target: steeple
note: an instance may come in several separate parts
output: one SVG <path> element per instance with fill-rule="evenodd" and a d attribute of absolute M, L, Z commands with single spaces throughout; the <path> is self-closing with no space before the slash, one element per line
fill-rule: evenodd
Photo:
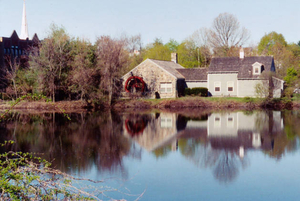
<path fill-rule="evenodd" d="M 23 6 L 23 10 L 22 21 L 21 32 L 20 39 L 22 39 L 27 40 L 25 39 L 29 38 L 28 29 L 28 27 L 26 15 L 26 9 L 25 0 L 24 1 Z"/>

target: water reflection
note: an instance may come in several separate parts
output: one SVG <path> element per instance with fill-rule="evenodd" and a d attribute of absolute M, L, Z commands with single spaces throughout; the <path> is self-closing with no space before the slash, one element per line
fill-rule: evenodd
<path fill-rule="evenodd" d="M 137 149 L 129 140 L 122 135 L 123 123 L 119 115 L 109 112 L 104 115 L 83 113 L 79 114 L 70 114 L 72 121 L 68 121 L 62 114 L 41 114 L 37 115 L 27 114 L 14 114 L 9 122 L 5 123 L 1 123 L 1 137 L 2 141 L 11 139 L 17 142 L 8 149 L 19 150 L 26 152 L 43 153 L 42 157 L 52 162 L 53 166 L 65 172 L 87 172 L 95 165 L 99 172 L 107 171 L 112 174 L 119 173 L 123 178 L 127 178 L 127 171 L 123 164 L 123 157 L 127 156 L 135 158 L 140 158 L 141 150 Z"/>
<path fill-rule="evenodd" d="M 147 119 L 147 121 L 143 121 L 143 131 L 139 130 L 139 135 L 133 135 L 127 130 L 124 131 L 124 135 L 133 140 L 146 150 L 155 154 L 156 157 L 166 157 L 170 152 L 178 151 L 199 168 L 207 168 L 211 169 L 215 178 L 222 182 L 227 183 L 236 179 L 241 169 L 245 168 L 251 164 L 246 154 L 250 151 L 260 151 L 273 158 L 280 159 L 284 154 L 286 149 L 290 150 L 295 147 L 295 141 L 290 141 L 284 131 L 293 125 L 284 125 L 284 116 L 290 116 L 287 112 L 283 113 L 279 111 L 260 111 L 250 112 L 230 112 L 198 114 L 192 116 L 185 114 L 168 113 L 140 115 L 140 119 Z M 125 122 L 130 121 L 131 117 L 127 116 Z M 134 119 L 135 123 L 140 121 L 138 119 Z"/>
<path fill-rule="evenodd" d="M 26 152 L 44 153 L 42 157 L 52 162 L 55 167 L 63 171 L 71 173 L 86 173 L 96 166 L 99 173 L 106 172 L 115 176 L 120 176 L 125 179 L 129 177 L 128 169 L 130 166 L 124 164 L 124 159 L 135 160 L 141 160 L 144 150 L 161 159 L 173 153 L 179 154 L 187 159 L 188 163 L 201 169 L 209 169 L 216 179 L 223 184 L 234 181 L 242 171 L 251 164 L 248 154 L 252 152 L 260 152 L 279 161 L 286 153 L 293 152 L 299 148 L 300 129 L 297 125 L 300 115 L 299 111 L 256 111 L 252 112 L 246 111 L 238 112 L 218 112 L 214 113 L 200 112 L 164 113 L 148 113 L 144 114 L 132 113 L 119 114 L 111 112 L 70 114 L 71 122 L 61 114 L 50 113 L 46 114 L 28 114 L 18 113 L 12 114 L 9 121 L 0 123 L 1 140 L 13 140 L 17 142 L 10 147 L 2 147 L 1 151 L 7 149 L 20 150 Z"/>

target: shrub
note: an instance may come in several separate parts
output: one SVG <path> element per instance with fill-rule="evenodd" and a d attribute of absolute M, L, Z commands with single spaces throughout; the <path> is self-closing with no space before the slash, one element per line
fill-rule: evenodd
<path fill-rule="evenodd" d="M 199 95 L 203 97 L 207 97 L 208 95 L 208 89 L 203 87 L 199 87 L 195 88 L 186 88 L 185 91 L 185 95 Z"/>

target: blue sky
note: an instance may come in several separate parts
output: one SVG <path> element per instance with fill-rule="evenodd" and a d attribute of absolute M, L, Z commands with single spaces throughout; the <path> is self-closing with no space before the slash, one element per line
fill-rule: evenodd
<path fill-rule="evenodd" d="M 164 42 L 168 42 L 170 38 L 174 39 L 180 42 L 190 35 L 196 30 L 202 27 L 210 27 L 213 21 L 220 13 L 227 12 L 236 16 L 241 25 L 251 31 L 251 37 L 248 44 L 256 44 L 264 34 L 274 31 L 282 33 L 288 42 L 298 42 L 300 39 L 300 1 L 292 0 L 281 1 L 277 0 L 253 0 L 249 1 L 239 0 L 141 0 L 52 0 L 47 1 L 43 0 L 26 0 L 27 17 L 30 37 L 36 32 L 40 39 L 46 37 L 48 33 L 50 24 L 54 23 L 58 25 L 63 25 L 71 36 L 85 38 L 93 42 L 101 35 L 108 35 L 117 37 L 125 33 L 129 35 L 141 34 L 144 45 L 150 43 L 156 38 L 161 38 Z M 23 0 L 0 0 L 0 36 L 9 37 L 14 29 L 20 35 Z"/>

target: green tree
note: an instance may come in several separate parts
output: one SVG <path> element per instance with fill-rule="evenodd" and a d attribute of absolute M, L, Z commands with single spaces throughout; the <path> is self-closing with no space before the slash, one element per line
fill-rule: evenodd
<path fill-rule="evenodd" d="M 279 46 L 285 47 L 287 46 L 287 42 L 286 42 L 284 37 L 283 35 L 278 33 L 274 31 L 272 32 L 271 32 L 262 37 L 258 45 L 258 52 L 259 54 L 268 55 L 274 55 L 274 47 Z"/>
<path fill-rule="evenodd" d="M 148 58 L 151 59 L 161 60 L 170 61 L 171 59 L 171 54 L 172 52 L 169 47 L 163 44 L 161 40 L 156 38 L 154 42 L 150 44 L 145 48 L 145 52 L 143 56 L 144 60 Z"/>
<path fill-rule="evenodd" d="M 298 79 L 298 72 L 292 67 L 287 69 L 287 74 L 284 78 L 284 79 L 288 85 L 291 85 L 295 83 Z"/>
<path fill-rule="evenodd" d="M 178 63 L 183 66 L 187 68 L 191 68 L 199 66 L 201 66 L 203 60 L 200 51 L 200 49 L 196 47 L 193 43 L 189 41 L 185 41 L 178 46 Z"/>
<path fill-rule="evenodd" d="M 97 75 L 97 71 L 95 68 L 95 49 L 93 45 L 86 41 L 81 39 L 77 39 L 72 42 L 71 56 L 72 58 L 71 65 L 71 69 L 68 78 L 70 83 L 69 86 L 70 91 L 79 95 L 81 100 L 85 99 L 88 100 L 91 94 L 99 88 L 99 84 L 100 80 L 94 79 Z"/>
<path fill-rule="evenodd" d="M 66 32 L 66 31 L 63 27 L 59 27 L 55 25 L 51 25 L 50 29 L 50 33 L 41 43 L 37 49 L 30 54 L 30 65 L 32 69 L 38 72 L 38 81 L 41 91 L 46 94 L 52 97 L 53 102 L 55 102 L 56 92 L 58 89 L 62 90 L 66 90 L 67 86 L 66 83 L 68 72 L 70 68 L 71 54 L 71 46 L 70 44 L 71 40 L 70 36 Z"/>
<path fill-rule="evenodd" d="M 178 48 L 179 44 L 176 40 L 172 39 L 170 39 L 168 43 L 165 44 L 165 46 L 167 46 L 171 52 L 176 52 Z"/>

